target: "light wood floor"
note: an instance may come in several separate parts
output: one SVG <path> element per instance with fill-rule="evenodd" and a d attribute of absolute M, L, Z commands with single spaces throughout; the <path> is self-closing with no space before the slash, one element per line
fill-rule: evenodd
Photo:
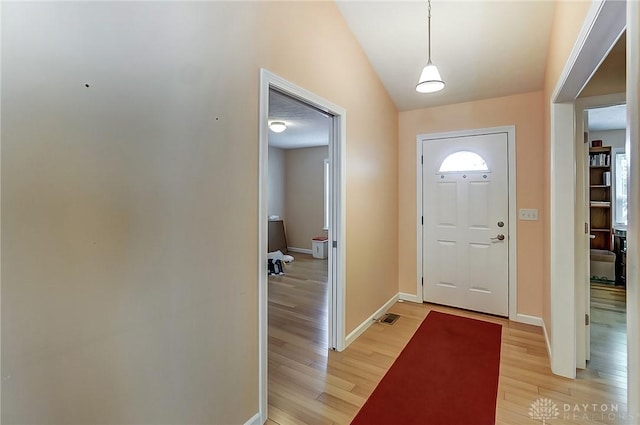
<path fill-rule="evenodd" d="M 296 260 L 286 267 L 287 276 L 269 278 L 269 417 L 268 424 L 349 424 L 430 310 L 435 310 L 499 323 L 503 326 L 502 345 L 497 410 L 497 425 L 530 425 L 543 422 L 529 418 L 529 406 L 539 398 L 550 398 L 558 407 L 560 417 L 546 422 L 550 425 L 563 424 L 634 424 L 622 417 L 626 407 L 626 388 L 620 376 L 592 375 L 586 374 L 573 381 L 551 374 L 544 337 L 540 328 L 513 322 L 500 318 L 428 304 L 396 303 L 389 311 L 402 315 L 394 325 L 374 324 L 343 352 L 327 352 L 327 326 L 326 301 L 327 262 L 296 253 Z M 615 404 L 620 411 L 612 418 L 601 412 L 603 405 Z M 581 405 L 595 403 L 598 407 L 589 406 L 585 411 Z M 572 410 L 565 414 L 565 404 Z M 577 403 L 579 411 L 573 410 Z"/>
<path fill-rule="evenodd" d="M 585 370 L 579 373 L 579 377 L 590 378 L 607 384 L 626 388 L 627 370 L 626 304 L 626 289 L 607 284 L 591 283 L 591 358 Z"/>

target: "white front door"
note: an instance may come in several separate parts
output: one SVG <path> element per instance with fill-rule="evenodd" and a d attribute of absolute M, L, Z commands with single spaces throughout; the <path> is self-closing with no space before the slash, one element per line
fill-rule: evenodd
<path fill-rule="evenodd" d="M 422 169 L 423 245 L 423 297 L 425 301 L 508 317 L 509 291 L 509 231 L 507 133 L 490 134 L 436 139 L 422 141 L 423 163 Z"/>

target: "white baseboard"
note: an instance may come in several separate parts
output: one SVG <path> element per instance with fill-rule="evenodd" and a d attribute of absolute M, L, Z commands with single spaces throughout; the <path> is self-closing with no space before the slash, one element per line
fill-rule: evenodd
<path fill-rule="evenodd" d="M 346 337 L 345 344 L 345 348 L 348 346 L 364 332 L 369 327 L 373 324 L 375 320 L 382 316 L 399 298 L 399 294 L 397 294 L 392 297 L 381 307 L 377 311 L 364 321 L 353 331 Z"/>
<path fill-rule="evenodd" d="M 532 316 L 518 313 L 515 320 L 516 322 L 537 326 L 543 326 L 543 322 L 542 318 L 536 316 Z"/>
<path fill-rule="evenodd" d="M 313 253 L 314 252 L 310 249 L 299 248 L 293 247 L 287 247 L 288 251 L 293 252 L 307 254 L 312 255 Z"/>
<path fill-rule="evenodd" d="M 399 295 L 399 299 L 403 301 L 407 301 L 417 303 L 421 303 L 424 301 L 421 299 L 416 295 L 405 293 L 400 292 Z"/>
<path fill-rule="evenodd" d="M 261 421 L 260 420 L 260 415 L 261 414 L 257 413 L 247 421 L 244 425 L 262 425 Z"/>
<path fill-rule="evenodd" d="M 542 323 L 542 326 L 546 344 L 548 354 L 550 363 L 551 364 L 552 357 L 552 353 L 550 340 L 544 321 L 544 319 L 541 319 Z"/>

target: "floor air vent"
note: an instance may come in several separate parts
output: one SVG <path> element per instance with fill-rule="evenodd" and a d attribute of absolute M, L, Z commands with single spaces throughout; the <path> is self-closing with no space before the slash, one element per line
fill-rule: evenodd
<path fill-rule="evenodd" d="M 398 320 L 400 316 L 397 314 L 389 313 L 387 313 L 379 319 L 378 322 L 383 324 L 392 325 Z"/>

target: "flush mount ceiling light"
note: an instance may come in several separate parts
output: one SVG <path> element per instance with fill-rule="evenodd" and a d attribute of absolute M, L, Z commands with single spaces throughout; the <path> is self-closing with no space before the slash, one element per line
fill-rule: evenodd
<path fill-rule="evenodd" d="M 442 90 L 445 86 L 445 82 L 443 81 L 437 68 L 431 61 L 431 1 L 428 0 L 428 60 L 427 64 L 423 69 L 418 83 L 415 90 L 421 93 L 433 93 Z"/>
<path fill-rule="evenodd" d="M 281 121 L 274 121 L 269 124 L 269 126 L 270 130 L 276 133 L 280 133 L 286 130 L 287 128 L 287 124 Z"/>

